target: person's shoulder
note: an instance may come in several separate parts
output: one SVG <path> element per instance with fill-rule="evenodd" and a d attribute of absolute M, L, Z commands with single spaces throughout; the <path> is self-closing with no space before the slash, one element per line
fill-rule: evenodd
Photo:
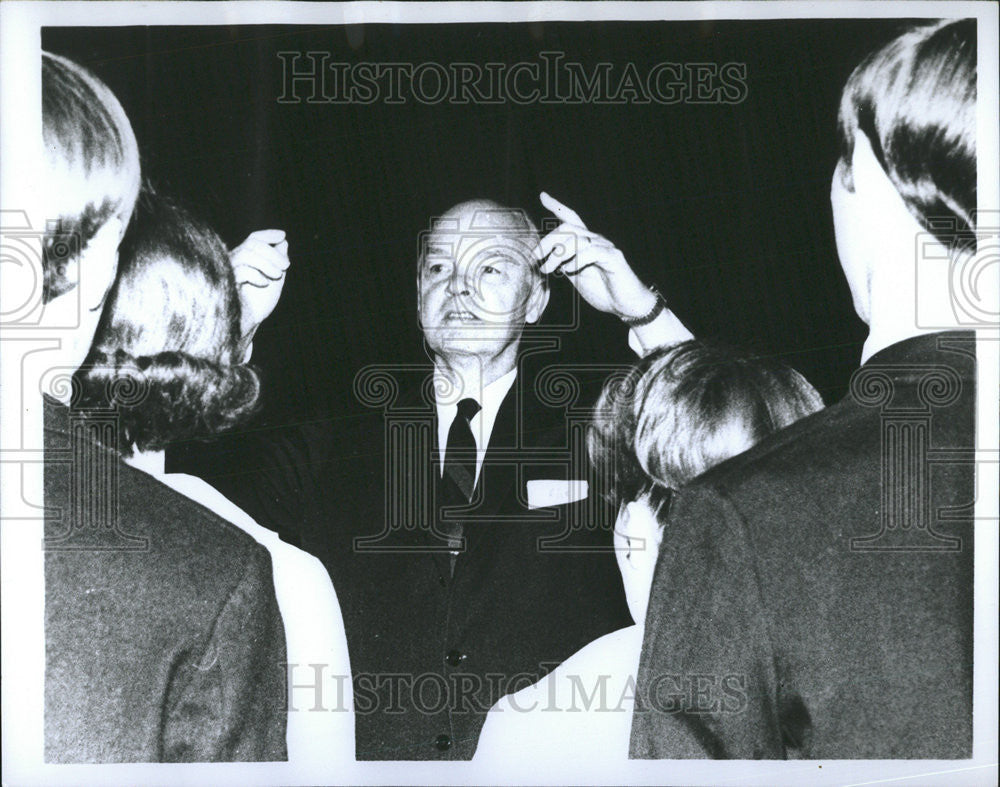
<path fill-rule="evenodd" d="M 531 364 L 520 370 L 512 390 L 518 390 L 523 413 L 540 420 L 565 421 L 567 413 L 571 411 L 586 411 L 596 403 L 607 375 L 619 367 L 612 365 L 565 365 L 556 363 L 539 369 Z"/>
<path fill-rule="evenodd" d="M 114 528 L 105 528 L 100 543 L 74 544 L 71 529 L 68 541 L 46 550 L 46 599 L 53 638 L 75 641 L 93 626 L 93 609 L 81 607 L 80 588 L 99 588 L 103 605 L 99 614 L 120 619 L 128 631 L 144 627 L 149 631 L 170 632 L 178 638 L 203 637 L 227 609 L 273 618 L 277 612 L 271 560 L 268 550 L 240 528 L 149 475 L 122 462 L 116 468 L 118 494 L 114 506 Z M 85 636 L 104 637 L 92 631 Z"/>
<path fill-rule="evenodd" d="M 529 762 L 579 766 L 583 763 L 623 762 L 627 758 L 628 740 L 635 677 L 643 636 L 641 627 L 633 625 L 600 637 L 577 652 L 540 681 L 500 700 L 490 712 L 480 740 L 476 760 L 508 770 L 517 764 L 510 761 L 510 752 L 517 751 Z"/>
<path fill-rule="evenodd" d="M 767 437 L 746 451 L 715 466 L 689 483 L 685 489 L 712 488 L 736 500 L 745 489 L 755 493 L 762 487 L 771 484 L 780 487 L 784 495 L 805 489 L 812 482 L 849 484 L 859 478 L 872 479 L 872 464 L 880 461 L 882 436 L 884 395 L 910 391 L 916 395 L 921 385 L 951 387 L 963 395 L 954 413 L 971 407 L 975 373 L 975 337 L 971 332 L 951 331 L 913 337 L 892 345 L 875 355 L 854 373 L 847 394 L 837 402 L 790 425 Z M 952 385 L 941 374 L 945 363 L 959 381 Z M 971 375 L 972 384 L 965 383 Z"/>
<path fill-rule="evenodd" d="M 250 515 L 210 484 L 196 476 L 183 473 L 171 473 L 158 480 L 218 517 L 222 522 L 235 526 L 252 537 L 259 543 L 273 551 L 272 544 L 282 543 L 277 533 L 261 526 Z"/>
<path fill-rule="evenodd" d="M 122 462 L 119 467 L 119 521 L 122 531 L 140 534 L 147 543 L 146 553 L 151 559 L 144 562 L 147 568 L 161 572 L 171 564 L 176 567 L 170 570 L 193 575 L 202 574 L 199 581 L 230 585 L 266 556 L 267 551 L 246 531 L 218 514 L 210 508 L 149 475 Z"/>
<path fill-rule="evenodd" d="M 879 474 L 870 472 L 872 463 L 878 460 L 879 433 L 850 402 L 842 401 L 809 416 L 768 437 L 749 449 L 711 468 L 677 491 L 671 504 L 666 527 L 676 537 L 685 530 L 698 540 L 713 532 L 718 538 L 728 538 L 733 528 L 746 528 L 766 539 L 782 539 L 787 528 L 800 528 L 823 496 L 839 499 L 859 485 L 869 485 Z"/>
<path fill-rule="evenodd" d="M 597 680 L 602 676 L 608 675 L 613 679 L 625 679 L 637 669 L 643 634 L 642 626 L 633 624 L 604 635 L 592 641 L 568 658 L 549 676 L 560 681 L 566 686 L 576 691 L 581 681 L 590 678 Z"/>
<path fill-rule="evenodd" d="M 563 711 L 574 707 L 580 692 L 591 693 L 605 677 L 624 682 L 637 668 L 643 635 L 642 626 L 632 625 L 604 635 L 592 641 L 562 662 L 557 668 L 535 683 L 503 698 L 495 707 L 523 714 L 529 710 L 541 711 L 547 708 L 554 712 Z"/>
<path fill-rule="evenodd" d="M 806 469 L 819 453 L 828 453 L 845 435 L 845 426 L 855 415 L 849 402 L 841 401 L 808 416 L 768 436 L 747 450 L 727 459 L 711 468 L 688 484 L 688 488 L 712 486 L 728 489 L 738 485 L 741 481 L 759 476 L 765 477 L 776 470 L 786 474 L 790 468 Z"/>

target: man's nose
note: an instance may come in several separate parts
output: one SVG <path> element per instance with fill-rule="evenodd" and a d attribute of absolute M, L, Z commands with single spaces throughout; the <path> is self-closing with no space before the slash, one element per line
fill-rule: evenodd
<path fill-rule="evenodd" d="M 449 294 L 467 296 L 471 294 L 471 289 L 468 282 L 467 271 L 456 265 L 449 279 L 447 287 Z"/>

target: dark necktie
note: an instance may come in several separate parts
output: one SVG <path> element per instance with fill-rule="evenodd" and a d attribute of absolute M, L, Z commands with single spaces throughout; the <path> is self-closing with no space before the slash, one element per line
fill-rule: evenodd
<path fill-rule="evenodd" d="M 478 402 L 472 398 L 464 398 L 458 404 L 458 411 L 449 429 L 444 461 L 440 502 L 445 506 L 464 505 L 470 502 L 475 488 L 476 468 L 476 443 L 470 424 L 471 420 L 481 408 Z M 451 570 L 453 574 L 463 531 L 462 523 L 441 520 L 442 528 L 449 538 L 449 546 L 451 550 Z"/>
<path fill-rule="evenodd" d="M 475 487 L 476 467 L 476 442 L 469 422 L 481 409 L 479 403 L 474 398 L 464 398 L 458 404 L 457 413 L 449 429 L 443 469 L 444 477 L 450 480 L 461 494 L 461 498 L 454 502 L 470 502 Z"/>

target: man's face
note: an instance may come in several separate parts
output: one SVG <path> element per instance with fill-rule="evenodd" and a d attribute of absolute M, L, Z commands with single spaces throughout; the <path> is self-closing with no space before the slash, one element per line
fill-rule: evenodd
<path fill-rule="evenodd" d="M 525 323 L 536 321 L 544 308 L 546 296 L 532 253 L 534 242 L 529 231 L 513 226 L 508 217 L 494 211 L 460 206 L 437 220 L 425 243 L 418 275 L 418 302 L 420 322 L 431 350 L 442 356 L 473 355 L 485 358 L 494 357 L 519 340 Z"/>

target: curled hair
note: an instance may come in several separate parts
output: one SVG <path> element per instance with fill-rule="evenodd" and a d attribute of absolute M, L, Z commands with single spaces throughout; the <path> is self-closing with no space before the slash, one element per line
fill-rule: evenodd
<path fill-rule="evenodd" d="M 801 374 L 786 366 L 766 359 L 755 358 L 697 340 L 693 340 L 656 351 L 640 361 L 622 380 L 607 382 L 599 398 L 587 441 L 592 464 L 610 474 L 612 502 L 616 505 L 631 501 L 657 488 L 676 489 L 719 462 L 745 450 L 764 437 L 823 407 L 822 398 Z"/>
<path fill-rule="evenodd" d="M 856 136 L 859 131 L 867 136 L 877 160 L 917 221 L 949 248 L 966 248 L 974 231 L 977 189 L 976 135 L 977 63 L 976 19 L 965 19 L 912 27 L 866 58 L 850 76 L 843 90 L 838 119 L 842 179 L 847 190 L 853 190 L 852 160 Z"/>
<path fill-rule="evenodd" d="M 240 307 L 228 251 L 216 233 L 170 201 L 150 193 L 141 197 L 135 221 L 122 244 L 118 277 L 99 325 L 89 357 L 80 372 L 80 409 L 113 409 L 118 417 L 118 448 L 128 455 L 133 445 L 141 450 L 159 450 L 174 442 L 209 436 L 237 425 L 255 410 L 261 388 L 255 371 L 238 363 Z"/>
<path fill-rule="evenodd" d="M 134 357 L 120 349 L 111 354 L 95 350 L 82 371 L 81 401 L 75 406 L 88 410 L 113 410 L 117 416 L 116 449 L 129 456 L 134 446 L 141 451 L 165 449 L 171 443 L 192 440 L 225 431 L 242 422 L 256 410 L 260 392 L 259 378 L 251 368 L 240 365 L 223 365 L 179 351 L 164 351 L 151 356 Z"/>
<path fill-rule="evenodd" d="M 76 284 L 65 276 L 68 259 L 83 249 L 110 218 L 117 216 L 127 225 L 140 188 L 140 163 L 137 143 L 129 121 L 120 103 L 108 87 L 88 71 L 64 57 L 42 52 L 42 110 L 44 147 L 46 160 L 45 199 L 46 211 L 55 221 L 43 238 L 43 303 L 71 290 Z"/>

